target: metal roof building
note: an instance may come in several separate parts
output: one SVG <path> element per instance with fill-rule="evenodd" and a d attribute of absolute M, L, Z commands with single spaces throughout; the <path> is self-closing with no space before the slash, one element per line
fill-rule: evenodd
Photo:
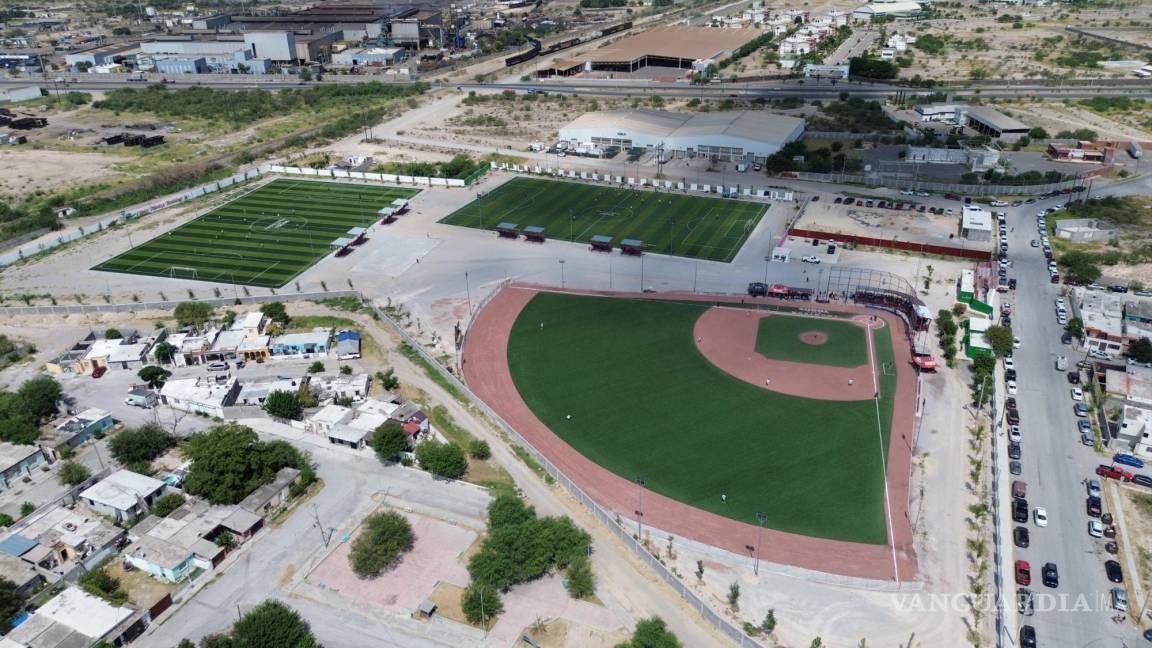
<path fill-rule="evenodd" d="M 1013 141 L 1025 136 L 1029 133 L 1029 126 L 993 108 L 986 106 L 967 106 L 966 111 L 967 125 L 975 130 L 990 137 L 1009 141 Z"/>
<path fill-rule="evenodd" d="M 757 111 L 748 112 L 683 113 L 646 109 L 586 113 L 560 129 L 560 139 L 586 146 L 633 148 L 661 148 L 667 153 L 708 156 L 721 160 L 763 159 L 779 151 L 783 146 L 800 138 L 805 128 L 805 120 Z"/>

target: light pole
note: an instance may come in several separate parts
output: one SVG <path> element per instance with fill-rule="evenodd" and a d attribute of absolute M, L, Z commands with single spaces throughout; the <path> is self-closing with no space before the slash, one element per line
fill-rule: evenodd
<path fill-rule="evenodd" d="M 642 252 L 641 254 L 641 262 L 640 285 L 640 289 L 642 293 L 644 289 L 644 270 L 645 258 Z"/>
<path fill-rule="evenodd" d="M 565 287 L 565 274 L 564 272 L 565 260 L 560 258 L 559 262 L 561 274 L 561 285 L 562 291 Z"/>
<path fill-rule="evenodd" d="M 472 313 L 472 307 L 470 295 L 470 288 L 468 272 L 466 270 L 465 275 L 466 289 L 467 301 L 469 313 L 469 321 Z"/>
<path fill-rule="evenodd" d="M 765 256 L 764 258 L 765 264 L 765 269 L 764 282 L 766 285 L 768 281 L 769 265 L 771 260 L 771 256 Z"/>
<path fill-rule="evenodd" d="M 760 556 L 760 548 L 762 541 L 762 535 L 765 522 L 766 524 L 767 516 L 765 512 L 758 512 L 756 516 L 759 527 L 756 546 L 755 549 L 754 574 L 758 575 L 758 567 Z"/>
<path fill-rule="evenodd" d="M 641 477 L 637 477 L 636 482 L 639 488 L 638 493 L 638 509 L 636 510 L 638 530 L 638 538 L 642 544 L 643 541 L 642 525 L 643 509 L 643 493 L 645 484 L 645 480 Z"/>

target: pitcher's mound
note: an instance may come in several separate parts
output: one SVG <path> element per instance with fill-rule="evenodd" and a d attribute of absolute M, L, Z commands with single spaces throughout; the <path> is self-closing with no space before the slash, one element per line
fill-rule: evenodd
<path fill-rule="evenodd" d="M 826 344 L 828 340 L 827 334 L 817 331 L 808 331 L 799 335 L 799 339 L 806 344 L 816 346 Z"/>

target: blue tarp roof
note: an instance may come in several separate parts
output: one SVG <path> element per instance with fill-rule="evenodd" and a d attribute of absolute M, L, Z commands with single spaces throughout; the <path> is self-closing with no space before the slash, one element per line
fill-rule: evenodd
<path fill-rule="evenodd" d="M 0 542 L 0 551 L 15 557 L 19 557 L 26 553 L 38 545 L 37 541 L 15 534 Z"/>
<path fill-rule="evenodd" d="M 349 330 L 337 332 L 336 339 L 337 341 L 354 340 L 358 341 L 362 338 L 358 332 Z"/>

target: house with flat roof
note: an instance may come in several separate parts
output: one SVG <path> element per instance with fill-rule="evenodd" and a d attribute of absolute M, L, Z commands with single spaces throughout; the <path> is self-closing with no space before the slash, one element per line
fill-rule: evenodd
<path fill-rule="evenodd" d="M 357 359 L 361 357 L 361 336 L 358 331 L 348 330 L 340 330 L 335 337 L 335 344 L 334 348 L 337 359 L 342 360 L 353 359 Z"/>
<path fill-rule="evenodd" d="M 45 368 L 50 374 L 59 375 L 66 375 L 78 372 L 80 361 L 85 358 L 96 339 L 94 332 L 79 340 L 66 350 L 45 363 Z"/>
<path fill-rule="evenodd" d="M 367 397 L 371 379 L 370 375 L 365 373 L 347 375 L 339 374 L 319 374 L 311 377 L 310 382 L 320 401 L 338 402 L 343 401 L 359 402 Z"/>
<path fill-rule="evenodd" d="M 317 328 L 310 332 L 302 333 L 294 333 L 277 336 L 271 341 L 271 355 L 275 357 L 309 357 L 315 355 L 323 355 L 327 354 L 332 333 L 332 329 L 324 328 Z"/>
<path fill-rule="evenodd" d="M 40 447 L 27 445 L 18 445 L 0 441 L 0 491 L 6 490 L 12 487 L 16 482 L 36 468 L 47 463 L 48 459 Z"/>
<path fill-rule="evenodd" d="M 1105 219 L 1064 219 L 1056 222 L 1055 233 L 1057 238 L 1074 242 L 1111 241 L 1117 237 L 1117 227 L 1111 222 Z"/>
<path fill-rule="evenodd" d="M 200 413 L 213 417 L 224 418 L 224 408 L 232 406 L 236 401 L 241 389 L 240 382 L 235 376 L 228 378 L 222 383 L 217 382 L 216 377 L 206 376 L 207 377 L 168 380 L 160 390 L 161 401 L 175 409 L 195 413 Z"/>
<path fill-rule="evenodd" d="M 176 349 L 172 363 L 178 367 L 204 364 L 208 362 L 207 356 L 211 349 L 220 331 L 215 329 L 209 329 L 201 333 L 181 332 L 171 334 L 166 341 Z"/>
<path fill-rule="evenodd" d="M 97 597 L 89 594 L 76 586 L 70 586 L 46 602 L 19 625 L 12 629 L 4 639 L 0 639 L 0 648 L 88 648 L 102 641 L 114 646 L 122 646 L 141 635 L 151 621 L 151 617 L 147 610 L 139 610 L 129 606 L 114 606 Z"/>
<path fill-rule="evenodd" d="M 0 552 L 0 574 L 16 586 L 16 593 L 23 598 L 28 598 L 36 592 L 45 584 L 46 580 L 42 574 L 37 571 L 33 565 L 9 554 Z"/>
<path fill-rule="evenodd" d="M 284 391 L 292 393 L 298 393 L 303 385 L 309 382 L 309 376 L 304 376 L 300 378 L 293 378 L 281 376 L 273 376 L 260 379 L 246 380 L 242 383 L 240 392 L 236 400 L 237 405 L 256 406 L 262 406 L 270 394 L 277 391 Z"/>
<path fill-rule="evenodd" d="M 1028 135 L 1030 129 L 1028 125 L 989 106 L 968 106 L 966 110 L 967 126 L 980 133 L 992 138 L 1011 142 L 1016 141 Z"/>
<path fill-rule="evenodd" d="M 261 311 L 253 311 L 244 314 L 236 319 L 230 328 L 232 330 L 238 330 L 243 332 L 249 336 L 256 336 L 262 334 L 268 322 L 267 318 Z"/>
<path fill-rule="evenodd" d="M 1125 351 L 1127 340 L 1124 327 L 1124 300 L 1113 293 L 1102 291 L 1089 291 L 1077 288 L 1074 293 L 1076 313 L 1083 323 L 1084 345 L 1090 351 L 1101 352 L 1113 357 L 1121 355 Z"/>
<path fill-rule="evenodd" d="M 41 434 L 40 445 L 58 453 L 62 447 L 74 448 L 87 441 L 97 432 L 103 432 L 114 426 L 115 422 L 110 412 L 97 408 L 88 408 L 78 414 L 53 423 Z"/>
<path fill-rule="evenodd" d="M 202 500 L 191 499 L 164 518 L 150 515 L 132 528 L 133 543 L 124 550 L 124 557 L 127 562 L 164 582 L 175 583 L 183 581 L 196 569 L 211 570 L 223 560 L 228 551 L 214 541 L 225 532 L 231 535 L 236 545 L 247 541 L 264 524 L 260 517 L 237 506 L 214 506 Z"/>
<path fill-rule="evenodd" d="M 125 535 L 125 531 L 108 523 L 98 516 L 57 505 L 37 511 L 16 523 L 6 534 L 0 534 L 0 553 L 17 558 L 36 568 L 52 581 L 68 577 L 78 571 L 92 569 L 112 554 Z"/>
<path fill-rule="evenodd" d="M 993 224 L 992 214 L 989 210 L 969 205 L 965 205 L 961 215 L 961 236 L 969 240 L 981 242 L 992 240 Z"/>
<path fill-rule="evenodd" d="M 263 518 L 273 514 L 287 502 L 290 492 L 290 488 L 299 478 L 300 473 L 298 469 L 285 467 L 279 470 L 272 482 L 261 486 L 241 502 L 238 507 Z"/>
<path fill-rule="evenodd" d="M 328 404 L 305 421 L 305 432 L 328 438 L 330 443 L 348 446 L 357 449 L 363 448 L 375 430 L 389 420 L 389 415 L 371 408 L 362 410 L 358 408 L 346 407 L 334 404 Z"/>
<path fill-rule="evenodd" d="M 156 499 L 163 495 L 167 485 L 162 481 L 122 469 L 111 474 L 79 494 L 79 499 L 94 510 L 102 514 L 111 516 L 118 520 L 130 519 L 141 515 L 147 511 Z"/>
<path fill-rule="evenodd" d="M 1135 340 L 1141 338 L 1147 338 L 1152 339 L 1152 299 L 1141 297 L 1132 297 L 1125 302 L 1123 315 L 1125 331 L 1128 340 Z"/>

